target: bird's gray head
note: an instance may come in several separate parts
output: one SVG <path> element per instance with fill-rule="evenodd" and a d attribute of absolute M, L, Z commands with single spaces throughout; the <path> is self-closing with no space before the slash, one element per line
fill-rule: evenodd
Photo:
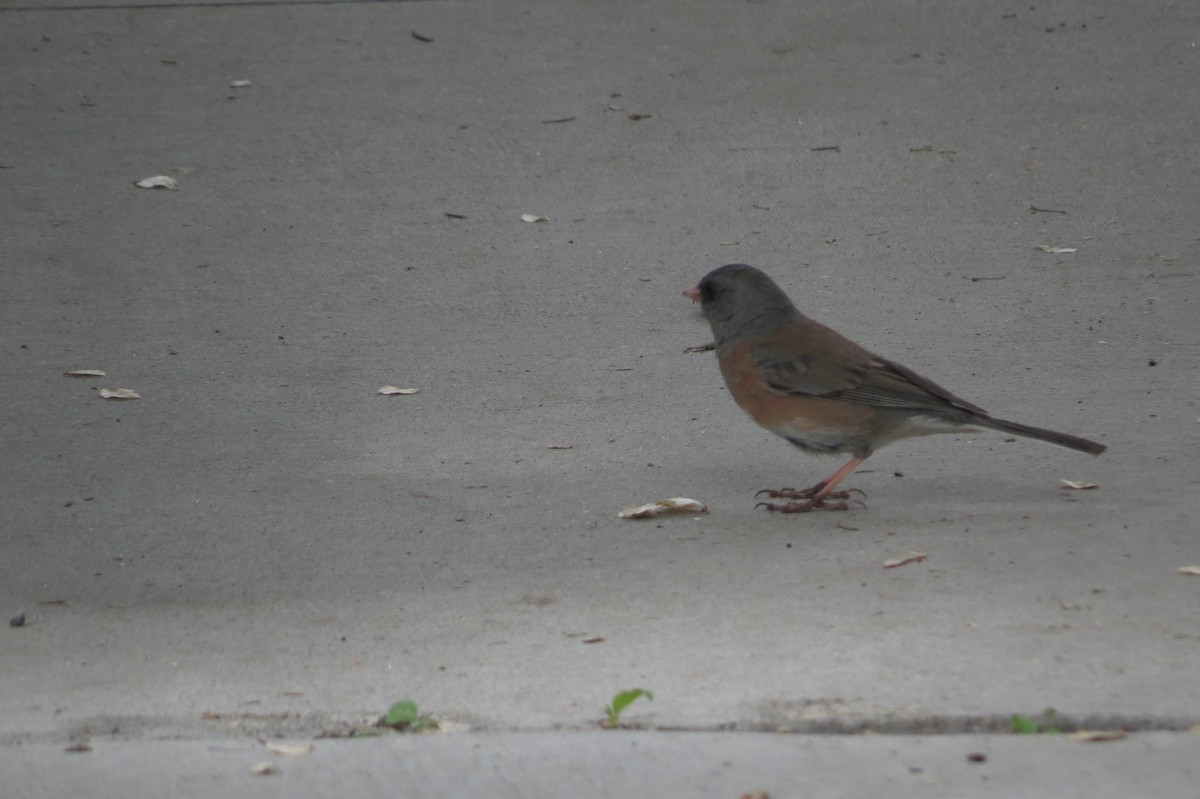
<path fill-rule="evenodd" d="M 684 292 L 685 296 L 701 303 L 702 313 L 709 322 L 718 346 L 729 341 L 771 330 L 796 317 L 799 313 L 789 298 L 770 277 L 756 268 L 745 264 L 729 264 L 711 271 L 694 287 Z"/>

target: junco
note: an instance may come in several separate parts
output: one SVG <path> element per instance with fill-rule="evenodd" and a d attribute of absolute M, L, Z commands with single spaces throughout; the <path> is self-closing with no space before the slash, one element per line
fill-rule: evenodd
<path fill-rule="evenodd" d="M 977 430 L 986 428 L 1035 439 L 1092 454 L 1101 454 L 1107 446 L 1083 438 L 999 419 L 901 365 L 874 354 L 800 313 L 782 290 L 763 272 L 746 264 L 730 264 L 713 270 L 683 295 L 702 304 L 702 313 L 711 325 L 719 365 L 733 399 L 760 425 L 805 451 L 818 454 L 849 453 L 852 460 L 809 489 L 763 490 L 769 497 L 787 499 L 785 503 L 760 503 L 770 510 L 793 513 L 822 509 L 846 510 L 849 493 L 835 488 L 876 449 L 906 437 Z"/>

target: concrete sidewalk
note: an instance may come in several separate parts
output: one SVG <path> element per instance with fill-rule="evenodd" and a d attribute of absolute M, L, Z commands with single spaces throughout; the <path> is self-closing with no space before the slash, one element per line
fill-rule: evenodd
<path fill-rule="evenodd" d="M 287 759 L 269 790 L 320 795 L 323 779 L 422 795 L 697 794 L 917 796 L 1062 794 L 1183 796 L 1194 790 L 1200 716 L 1200 579 L 1177 571 L 1198 564 L 1197 233 L 1200 22 L 1188 7 L 1110 2 L 1036 4 L 689 2 L 62 3 L 0 4 L 0 370 L 8 388 L 0 416 L 0 611 L 26 620 L 0 633 L 0 768 L 30 797 L 104 785 L 111 796 L 198 795 L 260 778 L 212 751 L 357 731 L 405 696 L 444 722 L 444 734 L 319 742 L 312 758 Z M 680 292 L 713 267 L 735 260 L 770 272 L 807 313 L 1003 417 L 1085 435 L 1111 446 L 1101 458 L 981 434 L 910 441 L 876 454 L 852 482 L 869 494 L 865 510 L 786 517 L 753 509 L 755 489 L 815 481 L 835 464 L 803 456 L 747 421 L 728 398 L 711 355 L 682 353 L 709 330 Z M 1104 745 L 1000 735 L 1014 713 L 1036 717 L 1052 707 L 1058 726 L 1156 730 Z M 622 506 L 680 494 L 706 502 L 709 515 L 630 523 L 616 518 Z M 639 732 L 596 732 L 605 702 L 634 685 L 655 691 L 622 718 Z M 135 180 L 172 176 L 177 190 L 136 188 Z M 991 747 L 1006 759 L 980 766 L 962 758 Z M 139 400 L 102 400 L 100 388 L 133 388 Z M 505 788 L 481 784 L 476 770 L 496 767 Z M 896 569 L 882 564 L 912 551 L 928 557 Z M 420 389 L 414 396 L 379 396 L 387 384 Z M 811 753 L 813 771 L 795 777 L 797 753 Z"/>

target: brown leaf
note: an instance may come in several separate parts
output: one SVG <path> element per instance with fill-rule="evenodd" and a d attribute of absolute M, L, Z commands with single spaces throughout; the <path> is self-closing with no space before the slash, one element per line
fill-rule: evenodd
<path fill-rule="evenodd" d="M 927 558 L 927 554 L 923 553 L 911 552 L 909 554 L 889 559 L 884 563 L 884 568 L 889 569 L 901 566 L 914 562 L 922 562 Z"/>
<path fill-rule="evenodd" d="M 1123 739 L 1127 737 L 1127 733 L 1123 730 L 1080 730 L 1067 734 L 1065 737 L 1069 740 L 1077 742 L 1091 743 L 1096 742 L 1109 742 Z"/>
<path fill-rule="evenodd" d="M 174 178 L 163 175 L 159 175 L 146 178 L 135 182 L 135 186 L 142 188 L 152 189 L 161 188 L 172 190 L 178 189 L 178 183 Z"/>
<path fill-rule="evenodd" d="M 314 750 L 314 744 L 310 743 L 304 744 L 292 744 L 277 742 L 263 742 L 266 748 L 273 753 L 285 756 L 295 756 L 311 754 Z"/>
<path fill-rule="evenodd" d="M 1098 488 L 1099 484 L 1082 481 L 1075 481 L 1063 479 L 1060 479 L 1064 489 L 1081 490 L 1090 490 Z"/>
<path fill-rule="evenodd" d="M 665 515 L 703 514 L 708 512 L 708 508 L 697 500 L 684 497 L 676 497 L 624 508 L 618 515 L 623 519 L 641 519 Z"/>

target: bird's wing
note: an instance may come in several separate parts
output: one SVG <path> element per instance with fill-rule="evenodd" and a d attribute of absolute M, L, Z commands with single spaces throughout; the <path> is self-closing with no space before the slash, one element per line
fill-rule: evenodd
<path fill-rule="evenodd" d="M 987 414 L 983 409 L 957 397 L 942 387 L 907 368 L 863 350 L 853 353 L 856 357 L 834 360 L 811 354 L 798 354 L 768 346 L 753 349 L 752 358 L 770 389 L 781 394 L 811 396 L 879 407 L 940 411 L 956 409 L 972 413 Z"/>

